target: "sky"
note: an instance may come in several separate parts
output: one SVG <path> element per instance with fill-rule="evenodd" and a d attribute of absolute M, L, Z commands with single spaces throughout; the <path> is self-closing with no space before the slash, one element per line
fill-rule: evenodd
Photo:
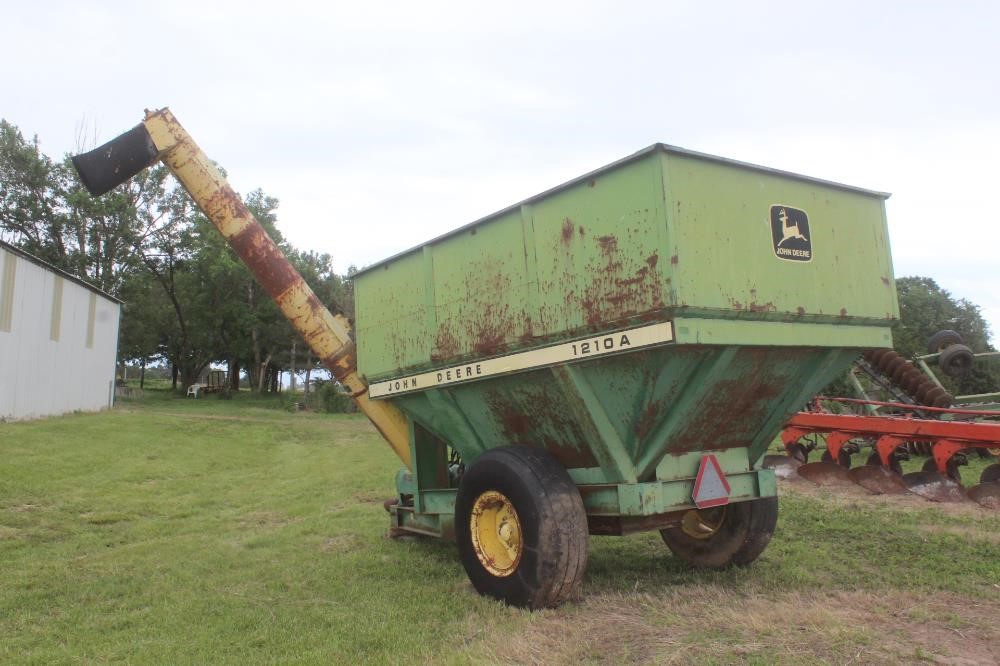
<path fill-rule="evenodd" d="M 280 200 L 278 227 L 295 247 L 331 254 L 338 271 L 380 260 L 657 142 L 892 193 L 886 205 L 896 276 L 929 275 L 954 295 L 979 304 L 997 339 L 1000 332 L 1000 221 L 994 212 L 1000 132 L 1000 2 L 682 2 L 436 2 L 250 2 L 53 2 L 39 0 L 6 6 L 0 26 L 4 86 L 0 87 L 0 115 L 40 141 L 42 150 L 53 157 L 105 142 L 141 121 L 143 109 L 168 106 L 242 193 L 259 188 Z"/>

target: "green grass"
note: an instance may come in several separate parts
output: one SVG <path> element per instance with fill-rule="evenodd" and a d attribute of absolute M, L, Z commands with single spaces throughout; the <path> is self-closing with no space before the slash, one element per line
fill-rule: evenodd
<path fill-rule="evenodd" d="M 1000 601 L 1000 515 L 983 510 L 956 512 L 927 503 L 911 506 L 824 498 L 796 492 L 783 496 L 778 531 L 764 556 L 752 568 L 713 572 L 691 571 L 670 556 L 655 533 L 623 538 L 593 538 L 583 602 L 533 615 L 478 597 L 467 582 L 453 545 L 430 540 L 395 541 L 384 538 L 388 520 L 380 501 L 390 496 L 398 461 L 362 417 L 287 412 L 266 399 L 183 399 L 166 394 L 127 404 L 111 412 L 0 425 L 0 661 L 44 663 L 110 661 L 190 663 L 219 662 L 511 662 L 505 644 L 554 622 L 579 623 L 606 600 L 620 597 L 657 628 L 675 626 L 678 612 L 648 601 L 705 588 L 732 599 L 863 592 L 949 594 L 983 603 Z M 730 625 L 709 623 L 676 639 L 707 661 L 774 661 L 767 645 L 749 652 L 697 652 L 698 646 L 728 645 L 741 632 Z M 829 658 L 846 655 L 859 640 L 856 627 L 825 649 Z M 632 657 L 594 647 L 584 662 Z M 960 609 L 946 619 L 960 632 L 964 617 Z"/>

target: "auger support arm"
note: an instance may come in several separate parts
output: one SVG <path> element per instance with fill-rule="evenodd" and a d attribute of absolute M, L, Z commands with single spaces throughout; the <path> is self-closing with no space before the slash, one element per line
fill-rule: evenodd
<path fill-rule="evenodd" d="M 168 109 L 164 109 L 147 113 L 144 121 L 131 130 L 93 151 L 74 157 L 73 162 L 85 186 L 95 196 L 105 193 L 159 160 L 165 164 L 246 265 L 315 354 L 347 390 L 359 408 L 372 422 L 405 464 L 411 468 L 408 419 L 388 401 L 369 401 L 367 394 L 367 385 L 357 372 L 355 346 L 349 335 L 350 325 L 344 316 L 330 314 L 221 174 Z"/>

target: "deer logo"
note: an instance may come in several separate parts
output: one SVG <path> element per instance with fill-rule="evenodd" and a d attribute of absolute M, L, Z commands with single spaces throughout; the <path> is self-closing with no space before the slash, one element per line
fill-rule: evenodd
<path fill-rule="evenodd" d="M 784 205 L 772 205 L 770 212 L 770 219 L 774 252 L 777 258 L 792 261 L 810 261 L 812 257 L 811 234 L 809 227 L 808 217 L 805 211 Z"/>
<path fill-rule="evenodd" d="M 789 240 L 794 239 L 809 241 L 800 231 L 798 223 L 791 222 L 785 209 L 781 207 L 778 217 L 782 224 L 782 239 L 778 243 L 779 247 Z"/>

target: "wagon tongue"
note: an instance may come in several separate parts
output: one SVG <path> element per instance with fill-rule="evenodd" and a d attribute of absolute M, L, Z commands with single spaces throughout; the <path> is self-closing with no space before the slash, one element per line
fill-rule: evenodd
<path fill-rule="evenodd" d="M 850 479 L 873 494 L 904 494 L 908 491 L 902 479 L 899 475 L 880 465 L 864 465 L 849 470 Z"/>
<path fill-rule="evenodd" d="M 831 462 L 814 462 L 801 465 L 798 469 L 799 475 L 808 480 L 820 486 L 841 485 L 851 485 L 852 483 L 848 469 L 844 467 Z"/>
<path fill-rule="evenodd" d="M 974 486 L 968 490 L 968 497 L 974 501 L 985 507 L 993 509 L 1000 509 L 1000 481 L 992 481 Z"/>
<path fill-rule="evenodd" d="M 966 493 L 962 486 L 944 475 L 936 471 L 921 471 L 903 475 L 902 481 L 909 491 L 930 500 L 940 502 L 958 502 L 967 501 Z"/>

